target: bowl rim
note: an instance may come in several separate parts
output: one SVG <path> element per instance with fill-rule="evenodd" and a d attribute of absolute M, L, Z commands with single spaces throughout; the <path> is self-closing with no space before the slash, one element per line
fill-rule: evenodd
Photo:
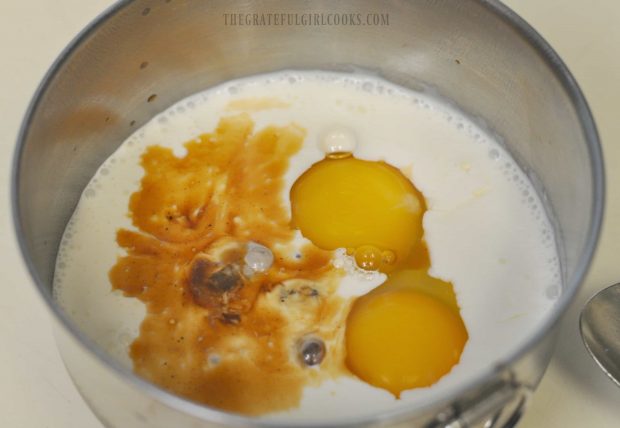
<path fill-rule="evenodd" d="M 471 0 L 479 4 L 500 19 L 535 50 L 557 79 L 570 99 L 578 117 L 586 141 L 591 172 L 593 204 L 590 208 L 591 219 L 582 253 L 571 281 L 566 284 L 566 290 L 559 299 L 554 310 L 534 334 L 523 345 L 495 367 L 489 367 L 485 372 L 455 388 L 448 394 L 440 399 L 412 409 L 405 408 L 386 411 L 370 417 L 352 418 L 329 422 L 329 427 L 358 427 L 390 421 L 396 422 L 413 418 L 426 410 L 451 403 L 463 395 L 493 380 L 501 367 L 509 367 L 544 339 L 566 311 L 581 286 L 591 264 L 600 234 L 604 210 L 605 188 L 604 166 L 599 136 L 591 111 L 577 82 L 559 56 L 542 36 L 522 18 L 498 0 Z M 175 410 L 208 422 L 233 426 L 262 427 L 314 427 L 323 425 L 293 420 L 263 420 L 227 412 L 185 399 L 167 391 L 152 383 L 141 378 L 109 356 L 81 331 L 55 303 L 51 294 L 46 288 L 38 274 L 24 238 L 24 226 L 21 222 L 21 212 L 18 200 L 22 156 L 30 125 L 41 100 L 53 78 L 84 40 L 92 34 L 110 18 L 134 2 L 136 0 L 119 0 L 96 17 L 72 39 L 55 60 L 36 89 L 27 109 L 19 131 L 13 157 L 11 179 L 11 205 L 15 235 L 23 260 L 40 296 L 58 323 L 80 346 L 108 370 L 156 400 Z"/>

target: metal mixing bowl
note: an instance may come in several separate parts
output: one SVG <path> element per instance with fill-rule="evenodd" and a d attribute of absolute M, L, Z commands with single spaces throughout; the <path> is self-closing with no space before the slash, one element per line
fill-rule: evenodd
<path fill-rule="evenodd" d="M 460 385 L 440 400 L 420 409 L 377 414 L 367 419 L 324 422 L 325 426 L 362 426 L 379 424 L 409 426 L 511 426 L 517 421 L 528 396 L 539 381 L 550 358 L 558 321 L 575 295 L 589 265 L 598 238 L 603 206 L 603 166 L 596 128 L 582 93 L 561 60 L 539 35 L 521 19 L 497 1 L 470 0 L 312 1 L 135 0 L 118 2 L 81 33 L 60 56 L 43 81 L 25 117 L 16 152 L 13 180 L 14 217 L 21 248 L 33 279 L 52 312 L 60 350 L 74 382 L 95 413 L 109 427 L 301 426 L 299 422 L 272 424 L 221 412 L 178 398 L 142 380 L 98 349 L 56 304 L 51 295 L 54 264 L 61 234 L 86 184 L 100 165 L 130 133 L 175 101 L 229 79 L 282 69 L 366 70 L 409 88 L 436 92 L 491 129 L 535 182 L 555 222 L 565 287 L 553 313 L 523 347 L 471 383 Z M 224 13 L 387 13 L 390 26 L 365 26 L 225 25 Z"/>

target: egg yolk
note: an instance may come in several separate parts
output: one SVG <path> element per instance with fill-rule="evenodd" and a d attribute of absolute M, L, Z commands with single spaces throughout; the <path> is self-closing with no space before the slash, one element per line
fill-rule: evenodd
<path fill-rule="evenodd" d="M 358 267 L 368 270 L 380 270 L 388 275 L 386 282 L 355 301 L 348 315 L 345 334 L 346 364 L 350 371 L 369 384 L 388 390 L 398 398 L 403 390 L 430 386 L 450 371 L 459 359 L 469 335 L 461 318 L 452 284 L 429 276 L 430 259 L 423 240 L 422 217 L 426 208 L 423 196 L 400 171 L 384 162 L 358 160 L 349 153 L 332 153 L 323 160 L 313 165 L 297 179 L 290 192 L 293 225 L 318 247 L 328 250 L 346 247 L 348 255 L 353 256 Z"/>
<path fill-rule="evenodd" d="M 438 298 L 412 288 L 388 288 L 381 292 L 369 294 L 357 300 L 348 317 L 346 330 L 347 366 L 361 379 L 375 386 L 386 389 L 398 397 L 402 391 L 413 388 L 430 386 L 449 371 L 458 362 L 468 336 L 462 320 L 455 310 Z"/>
<path fill-rule="evenodd" d="M 311 167 L 298 178 L 291 189 L 292 223 L 302 234 L 317 246 L 327 250 L 342 248 L 350 249 L 359 267 L 369 270 L 380 270 L 386 273 L 406 261 L 422 235 L 421 219 L 425 208 L 423 198 L 411 182 L 397 169 L 384 162 L 359 160 L 347 153 L 331 155 Z"/>

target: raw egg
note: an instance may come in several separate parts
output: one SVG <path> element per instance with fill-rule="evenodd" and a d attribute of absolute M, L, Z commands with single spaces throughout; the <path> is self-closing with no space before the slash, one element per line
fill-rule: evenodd
<path fill-rule="evenodd" d="M 357 159 L 349 153 L 332 153 L 323 160 L 314 164 L 297 179 L 291 190 L 292 221 L 302 234 L 320 248 L 330 250 L 341 248 L 350 248 L 358 266 L 367 270 L 391 271 L 407 259 L 422 237 L 421 219 L 425 208 L 423 199 L 411 182 L 396 168 L 384 162 Z"/>
<path fill-rule="evenodd" d="M 345 247 L 358 267 L 367 270 L 379 270 L 388 274 L 387 282 L 355 301 L 347 318 L 345 336 L 346 364 L 350 371 L 369 384 L 385 389 L 399 398 L 402 391 L 413 388 L 430 386 L 450 371 L 459 360 L 469 336 L 460 315 L 452 284 L 429 276 L 430 261 L 423 237 L 422 219 L 425 209 L 424 197 L 398 169 L 382 161 L 369 161 L 357 159 L 348 152 L 329 152 L 325 159 L 313 165 L 297 179 L 290 192 L 293 225 L 318 247 L 328 250 Z"/>
<path fill-rule="evenodd" d="M 346 333 L 347 365 L 361 379 L 375 386 L 386 389 L 398 397 L 402 391 L 413 388 L 429 386 L 435 383 L 458 362 L 468 336 L 459 314 L 438 298 L 411 288 L 392 289 L 388 288 L 380 293 L 371 293 L 357 300 L 348 317 Z"/>

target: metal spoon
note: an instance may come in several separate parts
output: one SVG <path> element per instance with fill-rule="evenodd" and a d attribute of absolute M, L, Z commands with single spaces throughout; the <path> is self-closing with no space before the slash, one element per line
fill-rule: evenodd
<path fill-rule="evenodd" d="M 600 291 L 588 301 L 581 312 L 580 321 L 581 336 L 587 349 L 593 358 L 610 379 L 620 386 L 620 282 Z"/>

